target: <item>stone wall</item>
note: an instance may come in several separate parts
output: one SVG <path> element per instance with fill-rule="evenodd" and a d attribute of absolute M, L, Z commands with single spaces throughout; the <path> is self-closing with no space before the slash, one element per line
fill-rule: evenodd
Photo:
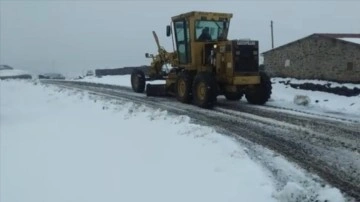
<path fill-rule="evenodd" d="M 327 37 L 316 35 L 312 35 L 308 37 L 291 43 L 268 52 L 264 54 L 264 62 L 265 70 L 271 77 L 291 77 L 301 79 L 315 79 L 328 80 L 342 82 L 351 82 L 360 83 L 360 47 L 343 41 Z"/>

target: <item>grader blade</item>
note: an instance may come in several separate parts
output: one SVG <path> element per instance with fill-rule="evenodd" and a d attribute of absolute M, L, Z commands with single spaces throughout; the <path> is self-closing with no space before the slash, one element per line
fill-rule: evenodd
<path fill-rule="evenodd" d="M 147 84 L 146 87 L 146 95 L 149 96 L 167 96 L 166 87 L 166 85 L 164 84 Z"/>

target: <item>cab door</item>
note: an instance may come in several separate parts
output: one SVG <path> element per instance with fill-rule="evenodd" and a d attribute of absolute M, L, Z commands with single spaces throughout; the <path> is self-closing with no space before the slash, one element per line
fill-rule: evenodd
<path fill-rule="evenodd" d="M 179 60 L 179 64 L 183 64 L 184 65 L 190 63 L 190 54 L 191 56 L 190 50 L 190 46 L 189 48 L 190 43 L 189 34 L 189 30 L 187 21 L 183 20 L 179 21 L 174 22 L 175 38 L 177 51 Z"/>

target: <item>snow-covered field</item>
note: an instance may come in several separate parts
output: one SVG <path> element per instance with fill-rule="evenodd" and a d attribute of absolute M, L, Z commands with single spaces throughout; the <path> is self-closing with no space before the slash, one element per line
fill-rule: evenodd
<path fill-rule="evenodd" d="M 30 75 L 32 74 L 28 72 L 23 70 L 13 69 L 3 69 L 5 70 L 0 70 L 0 79 L 4 77 L 12 77 L 26 75 Z"/>
<path fill-rule="evenodd" d="M 340 87 L 344 86 L 350 88 L 354 88 L 356 87 L 360 89 L 360 84 L 341 84 L 333 82 L 314 80 L 303 80 L 280 78 L 272 78 L 273 88 L 270 101 L 266 103 L 267 105 L 304 111 L 311 113 L 326 114 L 333 116 L 339 116 L 337 117 L 352 119 L 360 121 L 360 95 L 351 97 L 341 96 L 330 93 L 297 89 L 292 88 L 281 83 L 278 82 L 291 80 L 291 83 L 298 84 L 308 82 L 316 84 L 322 84 L 331 83 L 331 87 Z M 119 76 L 104 76 L 100 78 L 94 77 L 86 77 L 80 81 L 92 82 L 97 83 L 118 85 L 131 87 L 130 79 L 130 75 L 123 75 Z M 310 100 L 309 105 L 305 106 L 294 104 L 294 98 L 298 95 L 307 96 Z M 245 97 L 240 102 L 246 102 Z M 151 81 L 154 82 L 160 83 L 164 81 Z"/>
<path fill-rule="evenodd" d="M 89 202 L 94 201 L 205 201 L 252 201 L 256 202 L 287 201 L 294 201 L 297 195 L 313 196 L 320 201 L 329 201 L 340 202 L 344 200 L 339 191 L 333 188 L 319 186 L 315 193 L 307 193 L 305 188 L 295 182 L 289 182 L 279 190 L 269 171 L 248 156 L 246 147 L 228 137 L 218 133 L 211 128 L 192 124 L 187 116 L 173 116 L 161 111 L 119 100 L 105 100 L 82 91 L 66 90 L 53 86 L 47 86 L 36 81 L 17 81 L 0 81 L 1 100 L 0 121 L 1 154 L 0 175 L 0 201 L 5 202 L 25 201 L 29 202 L 48 201 L 54 202 L 59 201 Z M 302 177 L 304 172 L 287 163 L 281 168 L 285 171 L 297 173 Z"/>

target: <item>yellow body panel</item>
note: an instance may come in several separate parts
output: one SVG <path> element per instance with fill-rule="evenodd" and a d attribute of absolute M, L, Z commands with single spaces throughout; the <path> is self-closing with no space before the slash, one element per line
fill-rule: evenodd
<path fill-rule="evenodd" d="M 256 84 L 260 84 L 261 80 L 260 82 L 260 76 L 236 76 L 234 77 L 233 78 L 233 85 L 241 85 Z"/>

